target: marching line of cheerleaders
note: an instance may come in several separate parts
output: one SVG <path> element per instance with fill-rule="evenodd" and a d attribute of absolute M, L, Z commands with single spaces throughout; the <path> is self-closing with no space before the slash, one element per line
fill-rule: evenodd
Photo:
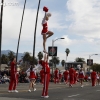
<path fill-rule="evenodd" d="M 70 66 L 70 68 L 65 70 L 63 73 L 60 72 L 58 68 L 56 68 L 53 74 L 54 74 L 54 82 L 55 84 L 60 83 L 61 83 L 62 76 L 64 79 L 64 83 L 70 87 L 74 87 L 72 86 L 79 83 L 81 84 L 81 87 L 83 87 L 84 83 L 83 84 L 84 80 L 90 81 L 89 82 L 89 83 L 91 82 L 93 87 L 97 85 L 100 85 L 100 73 L 97 73 L 97 72 L 93 70 L 90 74 L 90 76 L 86 77 L 86 75 L 82 68 L 78 69 L 80 70 L 74 70 L 76 69 L 72 66 Z M 44 59 L 39 61 L 37 66 L 35 65 L 32 64 L 34 63 L 30 63 L 30 69 L 29 67 L 27 71 L 26 69 L 26 73 L 30 72 L 28 73 L 30 73 L 28 77 L 29 77 L 30 80 L 29 89 L 28 91 L 31 92 L 31 88 L 34 91 L 36 91 L 35 85 L 37 72 L 39 69 L 40 78 L 41 82 L 40 80 L 41 85 L 43 85 L 43 90 L 41 96 L 42 97 L 46 98 L 50 97 L 48 95 L 48 91 L 49 83 L 51 78 L 50 69 L 48 62 L 48 54 L 45 53 L 44 55 Z M 11 62 L 10 80 L 9 86 L 8 88 L 8 92 L 14 92 L 18 93 L 17 89 L 16 91 L 16 87 L 18 84 L 18 71 L 16 69 L 16 58 L 13 58 Z"/>

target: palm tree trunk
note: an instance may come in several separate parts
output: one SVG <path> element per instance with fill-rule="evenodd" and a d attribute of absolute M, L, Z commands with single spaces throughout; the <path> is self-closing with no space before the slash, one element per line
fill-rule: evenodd
<path fill-rule="evenodd" d="M 18 41 L 17 47 L 16 58 L 16 63 L 18 59 L 17 60 L 18 56 L 18 52 L 19 48 L 20 39 L 22 28 L 23 20 L 25 8 L 26 4 L 26 0 L 25 0 L 24 5 L 22 16 L 20 29 Z"/>
<path fill-rule="evenodd" d="M 3 11 L 3 4 L 4 0 L 2 0 L 1 2 L 2 6 L 1 4 L 1 9 L 0 22 L 0 71 L 1 69 L 1 52 L 2 40 L 2 23 Z"/>
<path fill-rule="evenodd" d="M 67 52 L 66 54 L 66 63 L 67 61 Z"/>
<path fill-rule="evenodd" d="M 38 16 L 40 5 L 41 0 L 39 0 L 38 5 L 37 12 L 35 25 L 34 36 L 33 49 L 33 65 L 35 61 L 34 62 L 35 54 L 35 50 L 36 38 L 36 32 L 37 26 Z"/>

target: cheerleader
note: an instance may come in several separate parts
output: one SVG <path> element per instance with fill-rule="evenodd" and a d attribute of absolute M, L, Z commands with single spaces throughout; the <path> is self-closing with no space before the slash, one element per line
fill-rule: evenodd
<path fill-rule="evenodd" d="M 30 77 L 30 81 L 29 90 L 27 91 L 31 92 L 31 88 L 33 88 L 34 91 L 36 91 L 36 87 L 35 89 L 34 86 L 36 79 L 36 72 L 37 68 L 34 68 L 36 67 L 31 65 L 30 68 L 26 71 L 27 72 L 25 73 L 30 72 L 29 79 Z"/>
<path fill-rule="evenodd" d="M 96 81 L 97 75 L 95 71 L 94 70 L 91 72 L 91 76 L 92 86 L 96 86 Z"/>
<path fill-rule="evenodd" d="M 97 72 L 97 85 L 100 85 L 100 81 L 99 72 Z"/>
<path fill-rule="evenodd" d="M 39 61 L 39 63 L 42 67 L 44 70 L 44 82 L 43 87 L 42 96 L 40 97 L 48 98 L 49 97 L 48 94 L 48 90 L 50 77 L 50 68 L 48 62 L 48 54 L 46 55 L 45 53 L 44 58 L 44 60 Z"/>
<path fill-rule="evenodd" d="M 59 84 L 61 84 L 62 78 L 62 74 L 60 70 L 59 71 Z"/>
<path fill-rule="evenodd" d="M 79 72 L 79 79 L 81 86 L 82 88 L 83 86 L 84 74 L 84 70 L 83 72 L 82 67 Z"/>
<path fill-rule="evenodd" d="M 46 41 L 49 37 L 53 35 L 54 33 L 50 31 L 48 31 L 48 26 L 47 22 L 49 19 L 50 16 L 51 18 L 51 13 L 48 13 L 48 8 L 47 7 L 43 7 L 43 11 L 45 12 L 45 15 L 42 21 L 42 24 L 43 28 L 41 33 L 43 37 L 43 50 L 44 48 L 43 52 L 46 53 Z"/>
<path fill-rule="evenodd" d="M 66 71 L 65 70 L 63 74 L 65 83 L 67 86 L 68 80 L 69 72 L 67 68 Z"/>
<path fill-rule="evenodd" d="M 74 69 L 72 65 L 71 68 L 69 70 L 69 87 L 74 87 L 72 86 L 74 83 Z"/>
<path fill-rule="evenodd" d="M 56 70 L 54 72 L 54 82 L 55 84 L 59 82 L 59 71 L 57 67 Z"/>

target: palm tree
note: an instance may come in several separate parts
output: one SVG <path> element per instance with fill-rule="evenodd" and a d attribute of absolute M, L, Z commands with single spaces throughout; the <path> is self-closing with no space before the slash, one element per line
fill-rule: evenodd
<path fill-rule="evenodd" d="M 34 61 L 34 65 L 37 65 L 38 64 L 38 60 L 35 56 Z M 33 63 L 33 56 L 31 56 L 30 61 L 31 62 Z"/>
<path fill-rule="evenodd" d="M 66 51 L 66 60 L 67 62 L 67 58 L 70 52 L 69 48 L 66 48 L 65 53 Z"/>
<path fill-rule="evenodd" d="M 22 59 L 23 59 L 23 62 L 29 62 L 31 58 L 30 53 L 28 52 L 24 52 L 24 55 Z"/>
<path fill-rule="evenodd" d="M 54 65 L 56 69 L 56 65 L 60 63 L 59 57 L 52 57 L 54 58 L 49 61 L 52 62 Z"/>
<path fill-rule="evenodd" d="M 38 55 L 37 55 L 39 60 L 41 60 L 43 57 L 43 53 L 41 52 L 39 52 Z"/>
<path fill-rule="evenodd" d="M 75 62 L 81 62 L 85 63 L 85 59 L 83 58 L 77 57 L 75 60 Z"/>
<path fill-rule="evenodd" d="M 8 57 L 11 62 L 11 59 L 15 57 L 15 53 L 13 51 L 9 51 L 11 52 L 8 52 Z"/>
<path fill-rule="evenodd" d="M 1 59 L 1 63 L 4 64 L 8 64 L 9 59 L 8 58 L 5 54 L 2 54 Z"/>
<path fill-rule="evenodd" d="M 64 68 L 65 62 L 65 60 L 62 60 L 61 63 Z"/>

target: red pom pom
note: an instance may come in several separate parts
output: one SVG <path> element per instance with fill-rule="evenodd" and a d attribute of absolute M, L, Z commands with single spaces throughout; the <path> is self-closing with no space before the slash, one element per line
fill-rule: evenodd
<path fill-rule="evenodd" d="M 44 6 L 43 9 L 43 11 L 48 12 L 48 8 Z"/>

